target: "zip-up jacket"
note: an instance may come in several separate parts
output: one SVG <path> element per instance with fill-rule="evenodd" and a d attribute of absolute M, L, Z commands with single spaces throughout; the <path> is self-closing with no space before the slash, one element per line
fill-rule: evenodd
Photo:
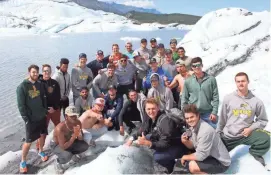
<path fill-rule="evenodd" d="M 115 99 L 110 99 L 109 94 L 105 96 L 105 104 L 103 112 L 104 113 L 106 114 L 108 110 L 114 110 L 114 112 L 109 116 L 107 116 L 107 118 L 110 117 L 114 120 L 118 120 L 118 116 L 123 106 L 123 96 L 116 95 Z"/>
<path fill-rule="evenodd" d="M 52 79 L 53 79 L 57 81 L 60 87 L 60 91 L 61 97 L 62 99 L 65 95 L 65 97 L 69 97 L 69 95 L 71 88 L 71 81 L 70 76 L 68 72 L 66 73 L 61 72 L 60 69 L 56 69 L 56 70 L 53 76 L 52 75 Z"/>

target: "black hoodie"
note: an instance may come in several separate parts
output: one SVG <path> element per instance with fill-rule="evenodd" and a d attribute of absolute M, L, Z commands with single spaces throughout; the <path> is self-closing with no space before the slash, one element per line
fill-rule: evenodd
<path fill-rule="evenodd" d="M 40 74 L 39 77 L 39 79 L 42 83 L 43 84 L 46 91 L 47 103 L 47 107 L 53 107 L 54 109 L 55 110 L 59 109 L 61 95 L 60 92 L 60 87 L 57 81 L 53 79 L 50 78 L 49 80 L 43 80 L 43 75 Z"/>

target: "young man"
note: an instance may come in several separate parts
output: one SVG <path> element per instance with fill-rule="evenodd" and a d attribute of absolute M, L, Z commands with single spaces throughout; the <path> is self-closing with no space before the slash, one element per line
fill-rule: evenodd
<path fill-rule="evenodd" d="M 157 62 L 159 67 L 162 66 L 165 61 L 165 51 L 164 44 L 160 43 L 159 45 L 158 43 L 157 50 L 156 56 L 155 54 L 153 57 L 154 58 L 155 58 Z"/>
<path fill-rule="evenodd" d="M 202 63 L 202 59 L 199 57 L 197 57 L 192 59 L 191 63 L 192 69 L 194 73 L 192 76 L 185 80 L 184 86 L 181 103 L 182 103 L 182 107 L 186 104 L 195 104 L 197 107 L 199 111 L 201 119 L 208 123 L 213 127 L 216 128 L 217 119 L 217 115 L 219 103 L 219 97 L 217 83 L 215 77 L 209 75 L 205 72 L 202 71 L 203 64 Z"/>
<path fill-rule="evenodd" d="M 109 62 L 109 58 L 107 57 L 108 58 L 104 58 L 104 54 L 102 50 L 98 50 L 96 56 L 96 60 L 94 60 L 87 64 L 87 67 L 91 69 L 92 72 L 94 77 L 96 77 L 98 74 L 99 70 L 106 68 Z"/>
<path fill-rule="evenodd" d="M 152 55 L 156 55 L 158 49 L 157 46 L 157 40 L 154 38 L 153 37 L 150 41 L 150 43 Z"/>
<path fill-rule="evenodd" d="M 185 65 L 188 71 L 192 70 L 191 69 L 191 60 L 193 59 L 185 55 L 185 49 L 182 47 L 180 47 L 177 49 L 178 57 L 179 55 L 178 60 L 181 60 L 185 62 Z M 175 61 L 177 61 L 176 59 Z"/>
<path fill-rule="evenodd" d="M 159 108 L 163 110 L 170 110 L 174 105 L 174 100 L 173 95 L 171 91 L 168 87 L 163 87 L 159 82 L 159 75 L 155 73 L 153 75 L 152 73 L 150 80 L 151 78 L 151 83 L 152 87 L 149 91 L 147 96 L 148 98 L 152 98 L 156 99 L 159 105 Z"/>
<path fill-rule="evenodd" d="M 147 89 L 151 88 L 151 84 L 150 77 L 153 73 L 157 73 L 159 76 L 159 78 L 161 86 L 165 86 L 165 84 L 169 84 L 173 79 L 168 72 L 164 71 L 163 70 L 161 67 L 158 67 L 158 64 L 155 58 L 152 58 L 150 61 L 149 66 L 150 64 L 150 69 L 148 70 L 147 77 L 143 79 L 143 88 Z"/>
<path fill-rule="evenodd" d="M 142 39 L 141 40 L 140 48 L 135 51 L 138 51 L 139 52 L 141 56 L 145 59 L 147 63 L 149 63 L 149 59 L 153 57 L 151 50 L 150 51 L 147 47 L 147 39 L 144 38 Z"/>
<path fill-rule="evenodd" d="M 80 121 L 78 120 L 79 112 L 78 112 L 76 107 L 74 106 L 70 106 L 66 108 L 65 113 L 65 121 L 62 122 L 58 124 L 54 131 L 53 135 L 53 139 L 50 143 L 50 147 L 52 151 L 57 157 L 55 164 L 55 169 L 58 174 L 63 174 L 65 170 L 69 168 L 70 164 L 74 164 L 76 162 L 82 157 L 81 153 L 85 152 L 88 148 L 89 147 L 87 143 L 83 140 L 82 125 Z"/>
<path fill-rule="evenodd" d="M 91 69 L 86 66 L 87 59 L 87 55 L 83 53 L 82 52 L 79 56 L 79 66 L 72 69 L 71 78 L 72 87 L 73 97 L 74 105 L 76 100 L 80 95 L 80 92 L 81 88 L 87 86 L 89 90 L 92 86 L 93 74 L 91 70 Z"/>
<path fill-rule="evenodd" d="M 93 106 L 92 109 L 86 111 L 81 115 L 79 119 L 81 122 L 84 135 L 84 140 L 91 146 L 95 146 L 95 141 L 93 141 L 107 132 L 107 127 L 111 127 L 113 125 L 111 121 L 111 118 L 108 119 L 104 118 L 102 112 L 104 108 L 105 104 L 105 100 L 102 98 L 97 98 L 95 101 Z"/>
<path fill-rule="evenodd" d="M 115 72 L 116 76 L 117 76 L 118 82 L 119 83 L 117 91 L 118 93 L 119 94 L 123 96 L 125 93 L 128 98 L 128 90 L 130 89 L 134 89 L 134 85 L 133 80 L 135 79 L 135 75 L 137 70 L 135 66 L 130 62 L 128 60 L 127 56 L 125 56 L 120 59 Z"/>
<path fill-rule="evenodd" d="M 179 54 L 178 56 L 176 45 L 177 47 L 177 40 L 173 38 L 173 39 L 170 40 L 170 50 L 171 50 L 173 55 L 172 56 L 173 60 L 175 61 L 179 59 Z"/>
<path fill-rule="evenodd" d="M 38 65 L 30 65 L 28 68 L 29 78 L 24 80 L 17 88 L 16 92 L 17 94 L 17 98 L 18 108 L 21 115 L 25 123 L 26 133 L 26 138 L 22 148 L 22 157 L 20 165 L 20 173 L 27 173 L 26 157 L 29 151 L 32 142 L 39 139 L 39 151 L 38 155 L 41 157 L 42 161 L 47 161 L 48 159 L 47 155 L 43 152 L 43 148 L 45 140 L 45 136 L 47 135 L 46 116 L 48 112 L 47 109 L 46 94 L 43 84 L 38 81 L 39 69 Z"/>
<path fill-rule="evenodd" d="M 113 44 L 112 47 L 112 51 L 111 55 L 109 55 L 104 59 L 109 59 L 109 63 L 112 63 L 116 66 L 118 62 L 121 58 L 123 55 L 124 54 L 120 53 L 119 49 L 119 45 L 117 44 Z"/>
<path fill-rule="evenodd" d="M 125 46 L 126 50 L 125 55 L 127 55 L 129 59 L 132 59 L 133 58 L 133 54 L 134 50 L 132 48 L 132 43 L 131 42 L 127 42 Z"/>
<path fill-rule="evenodd" d="M 190 71 L 187 71 L 185 64 L 185 62 L 181 60 L 177 60 L 176 63 L 176 69 L 178 73 L 174 78 L 172 82 L 166 87 L 169 87 L 171 89 L 176 87 L 177 85 L 177 92 L 179 92 L 179 95 L 178 108 L 181 108 L 181 102 L 182 94 L 183 90 L 184 82 L 187 78 L 191 76 L 189 72 Z"/>
<path fill-rule="evenodd" d="M 60 110 L 63 109 L 63 116 L 65 116 L 65 110 L 69 105 L 69 95 L 71 88 L 71 81 L 69 73 L 67 72 L 69 63 L 69 60 L 65 58 L 62 58 L 60 61 L 60 66 L 57 66 L 56 70 L 52 78 L 53 79 L 57 81 L 60 87 L 60 92 L 61 96 L 60 101 Z"/>
<path fill-rule="evenodd" d="M 80 117 L 82 114 L 83 113 L 87 110 L 91 109 L 92 105 L 94 101 L 94 99 L 90 93 L 89 95 L 89 89 L 86 87 L 82 87 L 80 93 L 80 97 L 77 98 L 75 104 L 75 106 L 79 112 Z"/>
<path fill-rule="evenodd" d="M 220 133 L 222 139 L 228 150 L 230 151 L 237 146 L 243 144 L 251 146 L 249 150 L 250 154 L 265 167 L 265 162 L 262 156 L 270 149 L 270 132 L 263 130 L 268 123 L 268 119 L 263 102 L 258 98 L 248 89 L 249 79 L 248 74 L 241 72 L 235 75 L 235 82 L 237 87 L 237 91 L 235 91 L 224 98 L 220 115 L 219 124 L 218 122 L 217 132 Z"/>
<path fill-rule="evenodd" d="M 133 135 L 126 143 L 127 146 L 132 146 L 133 141 L 137 139 L 136 144 L 149 147 L 151 149 L 155 150 L 154 155 L 154 160 L 159 164 L 166 168 L 166 173 L 171 174 L 173 170 L 175 163 L 175 159 L 182 157 L 186 151 L 186 147 L 181 143 L 180 138 L 182 134 L 176 124 L 172 119 L 168 117 L 168 114 L 160 111 L 159 106 L 156 100 L 151 98 L 152 99 L 146 99 L 145 110 L 147 114 L 148 118 L 143 122 L 142 126 L 137 134 Z"/>
<path fill-rule="evenodd" d="M 131 134 L 132 130 L 136 127 L 132 121 L 139 121 L 141 122 L 145 120 L 145 113 L 144 106 L 146 98 L 142 93 L 138 93 L 134 90 L 130 90 L 129 93 L 129 99 L 125 102 L 121 111 L 119 115 L 120 134 L 120 135 L 124 135 L 124 129 L 123 122 L 129 127 L 128 132 L 128 134 Z"/>
<path fill-rule="evenodd" d="M 99 97 L 104 98 L 104 94 L 106 94 L 108 90 L 108 86 L 111 85 L 117 86 L 118 84 L 117 76 L 115 74 L 115 66 L 113 64 L 109 64 L 107 67 L 107 71 L 99 74 L 95 77 L 93 81 L 92 94 L 94 98 L 98 98 Z"/>
<path fill-rule="evenodd" d="M 161 67 L 162 67 L 163 71 L 168 72 L 171 77 L 175 77 L 177 74 L 175 63 L 172 58 L 172 51 L 168 49 L 165 52 L 165 58 L 164 62 Z"/>
<path fill-rule="evenodd" d="M 184 107 L 185 119 L 190 128 L 190 130 L 184 133 L 181 138 L 182 142 L 188 149 L 195 150 L 194 153 L 182 156 L 181 161 L 182 165 L 184 166 L 189 170 L 191 174 L 213 174 L 224 173 L 229 167 L 231 163 L 231 159 L 228 151 L 227 150 L 220 137 L 210 125 L 204 121 L 200 119 L 199 113 L 196 106 L 193 104 L 189 104 Z"/>
<path fill-rule="evenodd" d="M 117 95 L 117 87 L 113 85 L 110 85 L 108 88 L 108 93 L 105 97 L 105 106 L 103 112 L 104 113 L 106 118 L 111 118 L 113 125 L 112 127 L 108 128 L 108 130 L 113 130 L 111 129 L 119 130 L 119 126 L 118 117 L 123 106 L 123 95 Z"/>

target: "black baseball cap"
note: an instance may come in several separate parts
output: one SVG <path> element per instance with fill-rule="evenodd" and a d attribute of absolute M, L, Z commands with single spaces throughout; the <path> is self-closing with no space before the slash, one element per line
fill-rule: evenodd
<path fill-rule="evenodd" d="M 157 63 L 157 62 L 156 58 L 151 58 L 149 63 L 151 64 L 152 63 Z"/>
<path fill-rule="evenodd" d="M 103 54 L 103 51 L 102 50 L 98 50 L 97 53 L 97 55 L 102 54 Z"/>
<path fill-rule="evenodd" d="M 147 39 L 143 38 L 142 40 L 141 38 L 141 43 L 147 42 Z"/>
<path fill-rule="evenodd" d="M 79 59 L 82 58 L 87 58 L 87 55 L 84 53 L 80 53 L 79 55 Z"/>
<path fill-rule="evenodd" d="M 157 47 L 160 48 L 164 48 L 164 44 L 160 43 L 159 43 Z"/>
<path fill-rule="evenodd" d="M 158 41 L 154 38 L 151 38 L 150 42 L 156 42 Z"/>
<path fill-rule="evenodd" d="M 111 84 L 111 85 L 108 86 L 108 89 L 117 89 L 117 87 L 116 86 Z"/>

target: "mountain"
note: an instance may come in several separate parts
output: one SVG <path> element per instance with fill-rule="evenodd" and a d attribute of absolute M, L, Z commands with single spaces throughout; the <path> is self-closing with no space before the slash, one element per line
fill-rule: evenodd
<path fill-rule="evenodd" d="M 149 9 L 137 7 L 120 4 L 113 2 L 104 2 L 96 0 L 71 0 L 71 1 L 76 3 L 81 6 L 91 9 L 96 10 L 101 10 L 107 12 L 115 13 L 116 14 L 123 15 L 131 11 L 144 12 L 156 14 L 161 14 L 161 12 L 160 12 L 155 9 Z"/>

